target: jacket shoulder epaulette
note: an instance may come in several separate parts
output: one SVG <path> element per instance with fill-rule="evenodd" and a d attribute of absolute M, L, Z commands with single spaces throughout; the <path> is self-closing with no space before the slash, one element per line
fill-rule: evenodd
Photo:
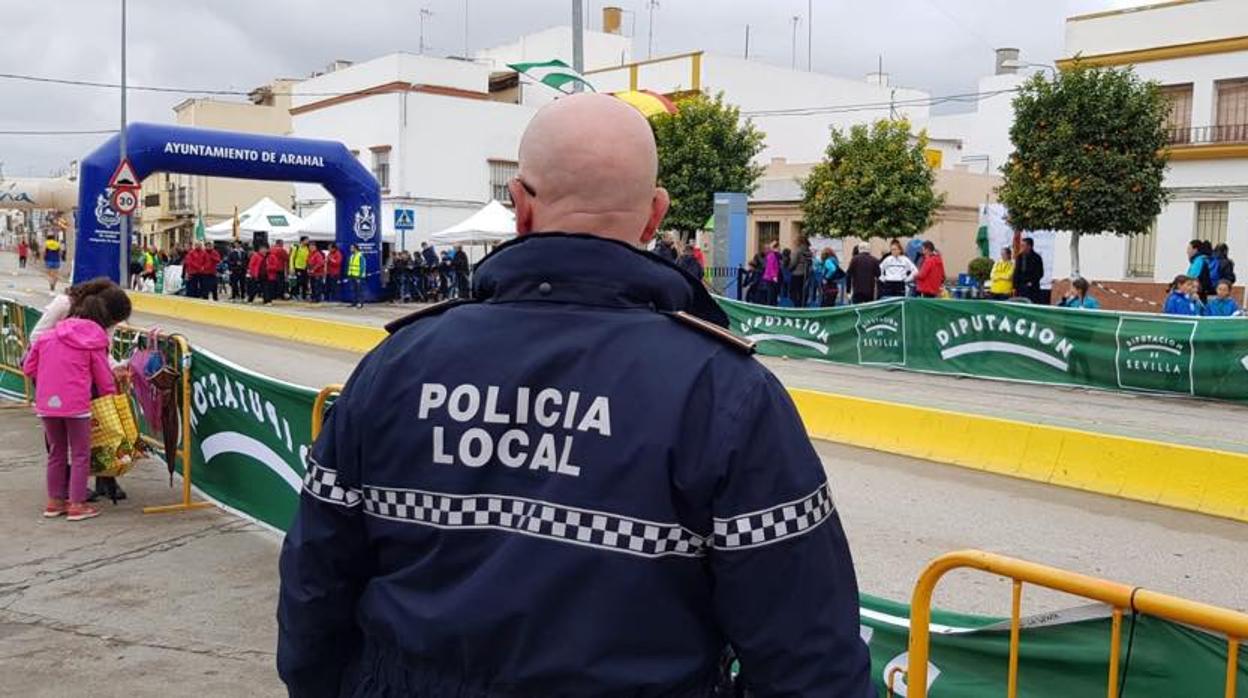
<path fill-rule="evenodd" d="M 665 314 L 685 326 L 695 330 L 733 348 L 735 350 L 746 355 L 752 355 L 755 351 L 755 346 L 753 342 L 736 335 L 725 328 L 686 312 L 679 311 Z"/>
<path fill-rule="evenodd" d="M 385 325 L 384 329 L 389 334 L 393 334 L 419 320 L 439 315 L 454 307 L 478 302 L 471 299 L 450 299 L 426 307 L 404 316 Z"/>

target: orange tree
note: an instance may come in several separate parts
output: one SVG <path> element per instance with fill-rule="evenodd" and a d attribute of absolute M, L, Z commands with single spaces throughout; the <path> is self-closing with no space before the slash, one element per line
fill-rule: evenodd
<path fill-rule="evenodd" d="M 764 148 L 765 135 L 748 119 L 742 121 L 738 107 L 724 103 L 721 93 L 712 98 L 700 94 L 677 101 L 677 114 L 658 114 L 650 119 L 658 150 L 658 181 L 671 195 L 671 206 L 664 223 L 666 228 L 677 231 L 686 238 L 702 228 L 713 212 L 713 196 L 715 192 L 753 192 L 765 168 L 753 161 Z"/>
<path fill-rule="evenodd" d="M 998 197 L 1008 210 L 1009 223 L 1018 230 L 1069 230 L 1072 276 L 1079 276 L 1079 242 L 1081 236 L 1107 233 L 1128 236 L 1147 233 L 1169 195 L 1162 187 L 1167 158 L 1166 101 L 1156 83 L 1141 81 L 1130 68 L 1119 69 L 1076 66 L 1051 79 L 1039 73 L 1023 84 L 1014 101 L 1015 120 L 1010 133 L 1015 150 L 1001 170 L 1005 178 Z"/>
<path fill-rule="evenodd" d="M 944 195 L 934 192 L 935 175 L 924 156 L 927 140 L 926 134 L 911 136 L 909 122 L 882 120 L 870 125 L 854 125 L 846 132 L 834 128 L 823 159 L 802 183 L 804 228 L 812 234 L 834 237 L 858 237 L 862 239 L 917 236 L 928 228 L 934 213 L 943 203 Z"/>

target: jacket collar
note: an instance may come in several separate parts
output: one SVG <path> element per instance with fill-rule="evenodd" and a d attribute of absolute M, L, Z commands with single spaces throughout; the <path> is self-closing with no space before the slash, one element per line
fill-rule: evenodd
<path fill-rule="evenodd" d="M 581 233 L 544 232 L 521 236 L 498 247 L 477 264 L 473 280 L 473 299 L 479 301 L 496 303 L 526 301 L 562 303 L 627 308 L 644 308 L 665 312 L 686 312 L 724 327 L 728 326 L 728 318 L 699 280 L 664 259 L 621 242 Z"/>

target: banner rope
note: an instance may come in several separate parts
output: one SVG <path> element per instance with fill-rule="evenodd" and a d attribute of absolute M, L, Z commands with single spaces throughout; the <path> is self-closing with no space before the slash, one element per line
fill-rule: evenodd
<path fill-rule="evenodd" d="M 1156 308 L 1162 307 L 1159 303 L 1152 301 L 1130 294 L 1125 293 L 1108 287 L 1098 281 L 1092 281 L 1092 284 L 1098 289 L 1104 292 L 1124 298 L 1129 300 Z"/>

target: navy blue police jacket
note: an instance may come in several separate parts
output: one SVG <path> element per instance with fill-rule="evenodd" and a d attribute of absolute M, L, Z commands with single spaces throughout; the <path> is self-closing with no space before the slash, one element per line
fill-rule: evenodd
<path fill-rule="evenodd" d="M 727 324 L 702 285 L 659 257 L 619 243 L 584 235 L 527 235 L 494 251 L 477 268 L 472 301 L 408 319 L 362 360 L 329 413 L 323 432 L 311 451 L 299 509 L 282 548 L 277 664 L 291 696 L 628 697 L 712 696 L 728 646 L 740 659 L 740 681 L 753 696 L 872 697 L 868 652 L 860 637 L 857 586 L 849 551 L 823 468 L 783 387 L 739 342 L 675 313 L 690 312 Z"/>

